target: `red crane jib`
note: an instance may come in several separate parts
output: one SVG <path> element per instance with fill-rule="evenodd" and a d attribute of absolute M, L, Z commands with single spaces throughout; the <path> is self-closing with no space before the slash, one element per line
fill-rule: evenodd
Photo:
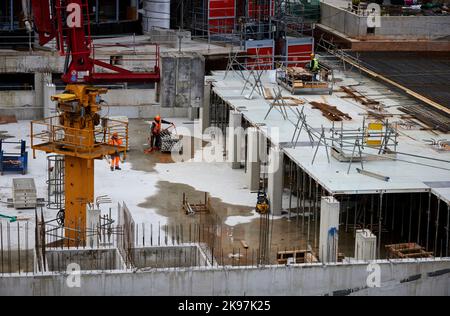
<path fill-rule="evenodd" d="M 159 46 L 155 43 L 155 64 L 153 72 L 133 72 L 128 70 L 106 62 L 92 58 L 93 52 L 93 48 L 90 30 L 89 8 L 87 0 L 31 0 L 32 7 L 34 18 L 34 23 L 36 31 L 39 35 L 39 41 L 40 45 L 44 45 L 56 38 L 57 47 L 61 54 L 66 56 L 66 61 L 65 70 L 62 78 L 65 83 L 75 83 L 79 82 L 88 83 L 121 81 L 122 82 L 157 82 L 160 80 L 159 59 Z M 108 72 L 95 72 L 95 66 L 108 69 Z"/>

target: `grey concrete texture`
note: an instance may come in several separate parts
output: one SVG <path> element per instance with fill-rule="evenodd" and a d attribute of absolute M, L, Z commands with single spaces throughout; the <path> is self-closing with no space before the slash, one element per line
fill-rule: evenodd
<path fill-rule="evenodd" d="M 113 248 L 110 249 L 106 248 L 104 249 L 79 249 L 71 250 L 64 249 L 50 250 L 46 251 L 46 261 L 49 271 L 65 272 L 69 264 L 73 263 L 78 264 L 82 271 L 102 270 L 100 271 L 109 270 L 120 270 L 124 269 L 123 261 L 117 249 Z"/>
<path fill-rule="evenodd" d="M 167 29 L 162 28 L 154 27 L 148 30 L 144 26 L 143 30 L 144 34 L 148 35 L 153 42 L 162 44 L 168 47 L 178 49 L 180 45 L 180 37 L 182 42 L 186 40 L 191 40 L 191 33 L 188 31 L 183 31 Z"/>
<path fill-rule="evenodd" d="M 0 277 L 0 295 L 52 296 L 65 295 L 69 296 L 80 295 L 160 295 L 183 296 L 250 296 L 271 295 L 275 296 L 294 295 L 408 295 L 412 296 L 429 295 L 450 295 L 450 258 L 438 260 L 417 260 L 378 261 L 380 276 L 380 287 L 368 287 L 368 279 L 373 273 L 368 263 L 340 264 L 313 264 L 290 266 L 269 266 L 265 268 L 247 267 L 181 268 L 176 270 L 170 269 L 158 269 L 149 271 L 107 272 L 81 272 L 81 288 L 70 288 L 66 286 L 67 274 L 48 274 L 32 276 L 7 275 Z"/>
<path fill-rule="evenodd" d="M 186 267 L 205 266 L 209 263 L 204 253 L 197 245 L 183 245 L 179 246 L 137 248 L 133 250 L 133 262 L 136 267 L 140 269 L 168 268 L 179 267 Z"/>
<path fill-rule="evenodd" d="M 321 2 L 321 24 L 331 28 L 352 38 L 357 39 L 425 39 L 430 40 L 450 35 L 450 16 L 380 16 L 380 27 L 376 27 L 374 34 L 367 34 L 368 20 L 367 16 L 359 16 L 345 9 L 330 4 Z"/>
<path fill-rule="evenodd" d="M 0 255 L 0 276 L 5 273 L 15 273 L 34 272 L 34 250 L 22 250 L 12 249 L 9 251 L 3 251 Z"/>
<path fill-rule="evenodd" d="M 173 52 L 161 53 L 161 105 L 163 108 L 172 107 L 194 107 L 199 108 L 203 106 L 204 92 L 205 59 L 200 53 Z"/>

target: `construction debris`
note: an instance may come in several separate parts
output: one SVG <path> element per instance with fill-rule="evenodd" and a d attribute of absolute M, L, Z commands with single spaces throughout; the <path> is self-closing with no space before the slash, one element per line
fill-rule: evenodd
<path fill-rule="evenodd" d="M 323 116 L 324 116 L 331 121 L 341 121 L 345 119 L 346 120 L 352 120 L 352 117 L 348 114 L 344 113 L 337 109 L 337 107 L 333 106 L 330 105 L 326 103 L 316 102 L 315 101 L 310 103 L 313 107 L 313 109 L 318 109 L 323 112 Z"/>
<path fill-rule="evenodd" d="M 352 87 L 341 86 L 340 89 L 348 95 L 341 98 L 351 98 L 360 103 L 373 110 L 380 111 L 382 111 L 384 107 L 380 102 L 372 99 L 364 95 L 360 92 L 356 90 Z"/>
<path fill-rule="evenodd" d="M 385 245 L 387 252 L 387 258 L 397 259 L 418 258 L 429 258 L 433 257 L 433 253 L 425 251 L 425 248 L 415 243 L 402 243 L 398 244 Z"/>
<path fill-rule="evenodd" d="M 203 205 L 202 203 L 196 204 L 190 204 L 187 199 L 186 194 L 187 193 L 183 193 L 183 211 L 184 209 L 186 215 L 194 215 L 197 213 L 210 213 L 211 207 L 210 202 L 210 198 L 208 193 L 205 193 L 205 199 Z"/>
<path fill-rule="evenodd" d="M 279 251 L 277 254 L 277 260 L 278 264 L 286 264 L 290 263 L 294 264 L 309 263 L 315 263 L 319 261 L 313 252 L 308 250 L 293 250 L 291 251 Z"/>

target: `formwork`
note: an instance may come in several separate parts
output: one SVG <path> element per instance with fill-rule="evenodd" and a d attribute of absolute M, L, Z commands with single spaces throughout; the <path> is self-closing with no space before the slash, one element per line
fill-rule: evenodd
<path fill-rule="evenodd" d="M 12 193 L 14 207 L 17 209 L 34 209 L 37 205 L 37 192 L 34 180 L 33 178 L 21 179 L 23 178 L 17 178 L 13 180 Z"/>

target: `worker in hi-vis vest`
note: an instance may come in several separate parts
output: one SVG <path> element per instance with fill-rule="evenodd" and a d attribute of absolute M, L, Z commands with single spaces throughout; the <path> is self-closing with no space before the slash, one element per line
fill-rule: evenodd
<path fill-rule="evenodd" d="M 111 154 L 111 160 L 110 164 L 111 171 L 117 170 L 121 170 L 120 165 L 120 154 L 118 150 L 118 146 L 122 146 L 123 142 L 121 138 L 119 136 L 117 132 L 114 132 L 109 142 L 109 145 L 111 145 L 117 148 L 115 153 Z"/>
<path fill-rule="evenodd" d="M 311 60 L 308 67 L 309 69 L 313 74 L 313 80 L 317 81 L 319 80 L 319 76 L 318 76 L 320 69 L 320 67 L 318 59 L 316 58 L 314 53 L 312 53 L 311 56 Z"/>
<path fill-rule="evenodd" d="M 151 130 L 150 144 L 150 148 L 144 151 L 144 153 L 150 153 L 154 151 L 159 151 L 161 147 L 161 140 L 162 124 L 168 124 L 175 127 L 174 123 L 164 120 L 158 115 L 157 115 L 152 123 Z"/>

